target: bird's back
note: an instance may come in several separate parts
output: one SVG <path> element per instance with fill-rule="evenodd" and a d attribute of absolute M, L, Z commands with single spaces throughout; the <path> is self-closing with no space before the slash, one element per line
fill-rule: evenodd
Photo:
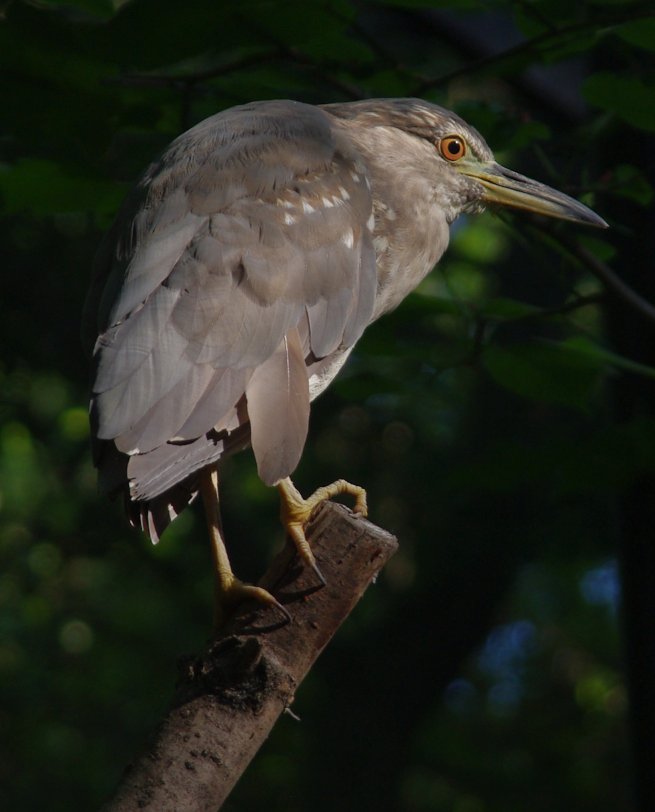
<path fill-rule="evenodd" d="M 353 146 L 332 126 L 331 117 L 320 109 L 292 102 L 266 102 L 239 107 L 208 119 L 178 138 L 148 170 L 130 196 L 99 251 L 94 280 L 85 309 L 85 340 L 96 361 L 92 416 L 96 460 L 105 489 L 127 491 L 130 514 L 154 539 L 195 493 L 194 471 L 252 442 L 261 478 L 270 484 L 291 473 L 299 459 L 306 436 L 309 407 L 309 380 L 338 365 L 372 318 L 377 283 L 371 225 L 372 201 L 366 170 Z"/>

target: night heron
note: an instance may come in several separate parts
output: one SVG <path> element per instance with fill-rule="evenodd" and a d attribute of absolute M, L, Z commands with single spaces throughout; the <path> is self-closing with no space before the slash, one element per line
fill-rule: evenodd
<path fill-rule="evenodd" d="M 261 481 L 280 490 L 282 519 L 303 560 L 320 574 L 303 529 L 316 505 L 340 492 L 354 495 L 356 512 L 366 515 L 366 491 L 341 480 L 303 499 L 289 478 L 299 462 L 308 431 L 310 402 L 328 386 L 369 324 L 398 305 L 434 267 L 447 247 L 450 226 L 461 213 L 478 213 L 488 202 L 601 227 L 606 223 L 586 206 L 559 192 L 499 166 L 482 137 L 454 113 L 419 99 L 380 99 L 315 107 L 291 101 L 270 101 L 239 106 L 210 117 L 176 139 L 148 170 L 128 197 L 97 255 L 95 274 L 85 309 L 85 340 L 95 364 L 91 411 L 94 457 L 103 491 L 124 494 L 128 517 L 156 542 L 167 525 L 200 493 L 205 507 L 216 573 L 218 615 L 243 597 L 253 597 L 283 609 L 266 590 L 240 582 L 232 573 L 222 537 L 219 512 L 217 467 L 221 459 L 251 445 Z"/>

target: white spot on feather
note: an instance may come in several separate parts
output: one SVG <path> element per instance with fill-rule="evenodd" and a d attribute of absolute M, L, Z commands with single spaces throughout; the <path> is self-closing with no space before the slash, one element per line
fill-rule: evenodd
<path fill-rule="evenodd" d="M 331 199 L 326 197 L 322 197 L 322 203 L 324 207 L 329 208 L 334 207 L 334 203 Z"/>
<path fill-rule="evenodd" d="M 287 212 L 285 212 L 284 216 L 284 220 L 285 224 L 290 225 L 295 224 L 296 220 L 294 216 Z"/>
<path fill-rule="evenodd" d="M 375 227 L 375 217 L 373 213 L 372 212 L 367 221 L 367 227 L 370 232 L 373 232 Z"/>
<path fill-rule="evenodd" d="M 382 253 L 387 250 L 388 246 L 389 246 L 389 242 L 387 238 L 383 236 L 374 237 L 373 242 L 377 253 Z"/>
<path fill-rule="evenodd" d="M 315 207 L 310 204 L 304 200 L 302 202 L 303 211 L 308 214 L 312 213 L 316 211 Z"/>
<path fill-rule="evenodd" d="M 354 234 L 352 229 L 348 229 L 342 237 L 341 240 L 345 244 L 347 248 L 352 249 L 354 245 Z"/>
<path fill-rule="evenodd" d="M 348 192 L 343 186 L 339 186 L 338 189 L 341 196 L 344 201 L 346 201 L 350 200 L 350 196 Z"/>

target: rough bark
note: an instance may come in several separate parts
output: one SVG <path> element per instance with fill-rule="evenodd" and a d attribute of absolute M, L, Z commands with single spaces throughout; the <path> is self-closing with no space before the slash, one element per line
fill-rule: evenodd
<path fill-rule="evenodd" d="M 149 809 L 159 812 L 214 812 L 219 809 L 267 736 L 280 714 L 292 704 L 296 689 L 325 646 L 398 546 L 393 536 L 335 504 L 327 503 L 318 511 L 306 532 L 328 585 L 317 588 L 315 574 L 301 566 L 293 550 L 287 546 L 273 562 L 260 584 L 269 588 L 291 614 L 291 623 L 281 623 L 271 609 L 247 605 L 232 619 L 202 653 L 183 662 L 171 707 L 149 746 L 134 765 L 129 765 L 113 798 L 103 808 L 103 812 L 127 812 Z"/>

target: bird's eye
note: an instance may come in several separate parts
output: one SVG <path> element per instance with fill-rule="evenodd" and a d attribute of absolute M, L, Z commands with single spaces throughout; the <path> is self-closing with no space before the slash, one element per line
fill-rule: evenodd
<path fill-rule="evenodd" d="M 439 149 L 443 158 L 449 161 L 456 161 L 464 157 L 466 150 L 466 145 L 463 139 L 458 136 L 445 136 L 439 143 Z"/>

